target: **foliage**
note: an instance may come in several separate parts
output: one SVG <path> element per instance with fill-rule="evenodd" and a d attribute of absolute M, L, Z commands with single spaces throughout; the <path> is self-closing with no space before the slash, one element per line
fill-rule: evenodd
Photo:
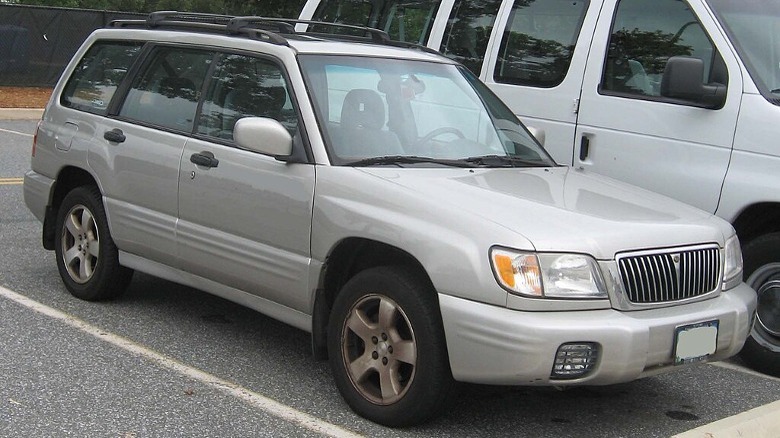
<path fill-rule="evenodd" d="M 237 15 L 256 15 L 282 17 L 297 17 L 306 0 L 14 0 L 5 3 L 88 9 L 121 11 L 128 12 L 149 12 L 157 10 L 170 10 Z"/>

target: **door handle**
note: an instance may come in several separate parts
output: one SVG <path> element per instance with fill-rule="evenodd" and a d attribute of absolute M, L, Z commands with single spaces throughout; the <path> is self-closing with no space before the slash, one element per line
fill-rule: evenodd
<path fill-rule="evenodd" d="M 587 159 L 589 152 L 590 141 L 588 137 L 582 135 L 581 140 L 580 152 L 579 157 L 580 161 L 584 161 Z"/>
<path fill-rule="evenodd" d="M 197 165 L 212 168 L 217 167 L 219 163 L 219 160 L 215 158 L 213 153 L 208 151 L 204 151 L 199 153 L 195 153 L 191 155 L 190 160 L 193 163 Z"/>
<path fill-rule="evenodd" d="M 110 142 L 115 143 L 121 143 L 125 141 L 126 137 L 120 129 L 116 128 L 109 131 L 104 132 L 104 138 Z"/>

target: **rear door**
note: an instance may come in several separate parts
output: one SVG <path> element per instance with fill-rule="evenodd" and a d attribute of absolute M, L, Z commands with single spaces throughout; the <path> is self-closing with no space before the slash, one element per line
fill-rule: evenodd
<path fill-rule="evenodd" d="M 175 224 L 178 211 L 177 191 L 178 187 L 179 163 L 186 139 L 191 133 L 200 90 L 213 57 L 213 52 L 177 46 L 173 47 L 159 46 L 151 50 L 140 70 L 135 74 L 123 102 L 114 105 L 112 118 L 101 118 L 95 130 L 95 143 L 100 146 L 93 148 L 89 160 L 90 165 L 99 176 L 111 222 L 112 236 L 120 248 L 128 252 L 173 266 L 177 264 L 176 255 Z"/>
<path fill-rule="evenodd" d="M 571 165 L 573 157 L 573 146 L 581 87 L 594 26 L 597 20 L 601 2 L 584 0 L 516 0 L 506 1 L 497 22 L 486 68 L 482 70 L 481 78 L 513 111 L 528 126 L 545 135 L 544 146 L 558 163 Z"/>
<path fill-rule="evenodd" d="M 280 64 L 271 59 L 238 54 L 222 54 L 212 71 L 193 138 L 187 141 L 181 160 L 181 173 L 179 181 L 179 222 L 177 230 L 182 268 L 197 275 L 265 298 L 305 312 L 309 312 L 308 267 L 310 259 L 310 236 L 315 177 L 315 165 L 306 163 L 289 164 L 264 155 L 239 148 L 233 140 L 233 129 L 237 120 L 251 116 L 274 118 L 281 122 L 294 137 L 295 148 L 303 148 L 295 102 Z M 195 164 L 205 162 L 202 157 L 211 157 L 211 165 Z"/>
<path fill-rule="evenodd" d="M 738 63 L 720 33 L 707 31 L 717 28 L 712 18 L 700 3 L 675 0 L 611 0 L 606 2 L 600 17 L 588 61 L 583 88 L 576 136 L 574 165 L 623 180 L 676 198 L 711 212 L 717 209 L 722 184 L 729 162 L 741 96 L 742 80 Z M 703 81 L 728 85 L 726 104 L 720 109 L 708 109 L 666 99 L 660 95 L 661 78 L 667 61 L 671 56 L 687 56 L 702 59 L 705 66 Z"/>

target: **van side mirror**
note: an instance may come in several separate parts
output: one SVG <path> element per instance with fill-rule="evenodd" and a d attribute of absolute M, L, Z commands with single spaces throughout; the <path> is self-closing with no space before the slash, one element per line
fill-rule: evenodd
<path fill-rule="evenodd" d="M 528 126 L 526 126 L 526 127 L 533 137 L 538 141 L 540 145 L 544 146 L 545 141 L 546 139 L 546 135 L 544 129 Z"/>
<path fill-rule="evenodd" d="M 285 127 L 276 120 L 270 118 L 258 117 L 246 117 L 238 120 L 234 126 L 233 135 L 234 140 L 241 148 L 271 156 L 283 161 L 292 154 L 292 150 L 293 142 L 292 137 Z"/>
<path fill-rule="evenodd" d="M 704 64 L 701 59 L 693 57 L 675 56 L 668 59 L 662 78 L 660 92 L 661 96 L 697 105 L 705 108 L 716 109 L 722 108 L 725 103 L 727 89 L 725 85 L 717 83 L 705 84 L 703 80 L 704 74 Z"/>

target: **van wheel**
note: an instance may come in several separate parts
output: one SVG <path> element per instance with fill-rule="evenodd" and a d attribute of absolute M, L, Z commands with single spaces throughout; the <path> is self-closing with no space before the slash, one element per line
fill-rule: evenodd
<path fill-rule="evenodd" d="M 66 195 L 59 209 L 56 222 L 55 249 L 59 273 L 67 289 L 78 298 L 90 301 L 113 298 L 122 293 L 129 282 L 133 271 L 118 264 L 118 251 L 110 235 L 106 216 L 100 192 L 95 186 L 84 186 L 74 189 Z"/>
<path fill-rule="evenodd" d="M 780 376 L 780 233 L 774 233 L 759 237 L 749 242 L 743 247 L 743 251 L 746 281 L 758 294 L 758 305 L 756 313 L 756 319 L 740 355 L 750 367 L 767 374 Z"/>
<path fill-rule="evenodd" d="M 424 278 L 412 274 L 408 268 L 394 267 L 377 267 L 361 272 L 348 281 L 336 298 L 329 321 L 328 338 L 329 360 L 337 387 L 352 410 L 364 417 L 378 423 L 393 427 L 408 426 L 421 423 L 440 411 L 453 385 L 440 313 L 435 293 Z"/>

